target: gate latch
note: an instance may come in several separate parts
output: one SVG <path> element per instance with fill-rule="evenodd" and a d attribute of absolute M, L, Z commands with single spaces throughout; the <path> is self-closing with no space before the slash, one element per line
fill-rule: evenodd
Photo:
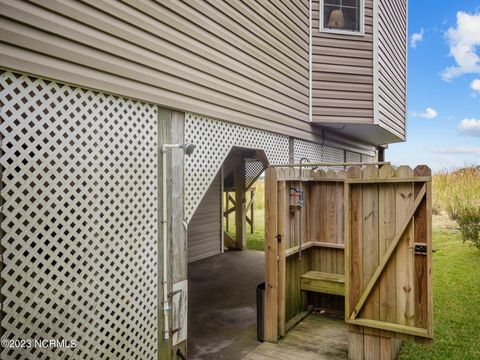
<path fill-rule="evenodd" d="M 414 250 L 415 254 L 419 254 L 426 255 L 427 253 L 427 245 L 425 244 L 415 244 L 415 246 Z"/>

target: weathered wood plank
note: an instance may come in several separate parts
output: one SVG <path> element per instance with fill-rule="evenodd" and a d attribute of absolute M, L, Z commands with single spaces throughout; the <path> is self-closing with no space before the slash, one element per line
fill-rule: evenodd
<path fill-rule="evenodd" d="M 295 360 L 331 360 L 340 359 L 344 360 L 347 358 L 348 340 L 346 326 L 342 320 L 329 318 L 315 315 L 307 315 L 297 326 L 287 333 L 285 337 L 279 340 L 278 344 L 264 343 L 260 345 L 244 358 L 244 360 L 276 360 L 280 359 Z"/>
<path fill-rule="evenodd" d="M 335 274 L 315 271 L 310 271 L 305 274 L 301 276 L 301 289 L 303 290 L 310 291 L 327 294 L 337 295 L 344 296 L 345 294 L 344 276 Z"/>
<path fill-rule="evenodd" d="M 344 197 L 345 219 L 344 225 L 345 237 L 345 273 L 346 277 L 345 318 L 347 319 L 358 300 L 361 294 L 362 274 L 362 233 L 361 229 L 362 219 L 362 189 L 361 185 L 353 185 L 345 183 L 344 192 Z M 348 358 L 358 360 L 363 358 L 364 335 L 362 327 L 354 326 L 349 326 L 349 345 Z M 352 167 L 347 170 L 346 179 L 356 179 L 362 176 L 360 167 Z"/>
<path fill-rule="evenodd" d="M 286 330 L 285 328 L 286 324 L 285 294 L 286 280 L 286 259 L 285 250 L 286 232 L 285 234 L 287 217 L 287 196 L 286 183 L 282 181 L 277 183 L 278 189 L 278 193 L 277 197 L 278 205 L 277 214 L 278 218 L 277 223 L 277 232 L 280 237 L 278 240 L 278 253 L 279 257 L 278 262 L 278 315 L 279 335 L 284 337 Z"/>
<path fill-rule="evenodd" d="M 286 331 L 288 331 L 295 327 L 298 323 L 302 321 L 310 312 L 311 311 L 302 311 L 290 319 L 286 324 Z"/>
<path fill-rule="evenodd" d="M 350 285 L 348 297 L 349 303 L 348 305 L 349 309 L 353 309 L 360 298 L 362 292 L 363 276 L 363 260 L 363 252 L 362 241 L 363 233 L 362 229 L 363 215 L 362 185 L 356 185 L 351 187 L 350 192 L 350 200 L 347 199 L 346 206 L 350 206 L 349 217 L 350 222 L 345 224 L 345 226 L 350 228 L 348 248 L 349 247 L 348 258 L 345 259 L 345 263 L 349 265 L 349 285 Z M 347 172 L 347 178 L 359 178 L 362 176 L 360 167 L 352 167 Z"/>
<path fill-rule="evenodd" d="M 349 332 L 348 339 L 349 339 L 348 350 L 348 359 L 351 360 L 363 360 L 364 358 L 364 335 L 363 333 L 353 332 Z"/>
<path fill-rule="evenodd" d="M 379 184 L 379 256 L 383 257 L 396 234 L 395 195 L 395 184 Z M 380 309 L 379 318 L 381 321 L 396 322 L 396 270 L 395 255 L 393 254 L 386 265 L 382 275 L 379 280 L 380 294 Z M 395 170 L 391 165 L 387 165 L 379 169 L 379 178 L 383 179 L 390 178 L 395 176 Z M 390 341 L 384 341 L 381 339 L 381 353 L 389 352 L 383 347 L 389 347 L 392 351 Z M 380 335 L 389 336 L 381 331 Z"/>
<path fill-rule="evenodd" d="M 415 259 L 415 326 L 425 328 L 432 334 L 432 316 L 431 303 L 432 299 L 431 284 L 431 264 L 432 258 L 431 229 L 431 183 L 426 183 L 427 189 L 425 200 L 420 205 L 415 215 L 414 232 L 415 230 L 415 243 L 425 243 L 427 247 L 427 255 L 414 255 Z M 414 169 L 415 176 L 431 176 L 431 171 L 426 165 L 418 166 Z M 415 196 L 421 190 L 421 186 L 418 182 L 414 188 Z"/>
<path fill-rule="evenodd" d="M 183 152 L 179 151 L 173 151 L 167 155 L 167 193 L 170 194 L 167 198 L 168 219 L 167 240 L 167 250 L 169 253 L 168 259 L 172 262 L 166 267 L 169 269 L 167 276 L 169 280 L 169 293 L 173 288 L 173 283 L 187 279 L 186 250 L 187 252 L 187 235 L 182 221 L 175 221 L 175 219 L 184 219 L 183 188 L 183 173 L 184 171 Z M 184 143 L 184 113 L 178 112 L 163 108 L 158 108 L 158 122 L 157 126 L 159 139 L 159 152 L 165 143 Z M 159 341 L 158 346 L 158 352 L 162 358 L 169 359 L 173 357 L 173 354 L 178 348 L 185 352 L 186 350 L 186 340 L 173 347 L 172 337 L 167 341 Z M 163 309 L 163 287 L 159 286 L 158 300 L 159 304 L 158 309 Z M 163 339 L 164 334 L 163 321 L 160 321 L 158 331 L 159 339 Z M 158 255 L 161 260 L 163 254 L 162 242 L 159 238 L 158 245 Z M 158 263 L 159 269 L 158 275 L 162 277 L 163 265 L 160 260 Z M 159 186 L 161 190 L 162 178 L 165 175 L 160 172 L 158 178 Z M 160 151 L 158 155 L 159 160 L 158 169 L 162 169 L 161 161 L 162 157 Z M 164 225 L 159 222 L 158 234 L 163 234 L 162 226 Z M 159 212 L 162 208 L 162 204 L 159 202 Z M 172 316 L 170 316 L 170 325 L 172 322 Z M 160 202 L 163 197 L 159 196 Z M 161 217 L 161 213 L 159 213 L 159 220 Z M 181 179 L 177 181 L 172 179 Z"/>
<path fill-rule="evenodd" d="M 406 183 L 423 182 L 427 182 L 432 180 L 430 176 L 421 177 L 423 176 L 416 177 L 410 176 L 406 176 L 404 177 L 395 178 L 381 179 L 346 179 L 345 182 L 347 183 L 354 184 L 358 184 L 381 183 Z"/>
<path fill-rule="evenodd" d="M 362 288 L 365 289 L 374 273 L 379 263 L 378 215 L 378 184 L 367 184 L 363 185 L 362 206 L 363 206 L 362 243 L 363 262 L 362 266 L 363 274 L 363 279 Z M 364 330 L 364 357 L 369 358 L 378 359 L 380 355 L 380 344 L 379 331 L 367 327 Z M 362 311 L 365 318 L 379 320 L 379 285 L 374 285 L 370 292 L 369 296 L 365 299 L 365 303 Z M 378 179 L 378 171 L 377 167 L 373 165 L 369 165 L 362 171 L 362 180 Z"/>
<path fill-rule="evenodd" d="M 419 328 L 412 326 L 400 324 L 390 323 L 385 322 L 376 320 L 358 318 L 356 319 L 348 319 L 345 321 L 349 324 L 359 325 L 362 326 L 369 327 L 381 330 L 386 330 L 394 332 L 398 332 L 414 336 L 426 337 L 430 337 L 429 333 L 428 333 L 427 329 Z"/>
<path fill-rule="evenodd" d="M 330 243 L 321 242 L 317 241 L 308 241 L 303 243 L 302 243 L 301 247 L 302 251 L 308 249 L 312 247 L 327 248 L 342 250 L 345 248 L 344 244 Z M 285 250 L 285 256 L 290 256 L 296 254 L 299 250 L 298 246 L 296 246 Z M 343 254 L 340 255 L 343 256 Z"/>
<path fill-rule="evenodd" d="M 397 282 L 396 286 L 397 306 L 397 324 L 410 326 L 414 326 L 415 309 L 414 302 L 415 298 L 414 279 L 414 234 L 413 221 L 410 221 L 413 215 L 409 209 L 413 208 L 414 198 L 414 187 L 413 183 L 404 183 L 402 184 L 397 184 L 396 193 L 396 223 L 397 233 L 403 230 L 401 223 L 408 221 L 408 224 L 400 240 L 396 250 L 396 274 Z M 396 171 L 396 178 L 411 178 L 414 174 L 412 169 L 407 166 L 400 166 Z M 425 191 L 425 186 L 418 193 L 419 198 Z"/>
<path fill-rule="evenodd" d="M 277 182 L 275 168 L 269 168 L 266 170 L 265 185 L 265 276 L 266 287 L 265 300 L 265 316 L 264 320 L 265 332 L 265 341 L 277 342 L 278 338 L 278 265 L 277 258 L 278 254 L 277 229 Z"/>

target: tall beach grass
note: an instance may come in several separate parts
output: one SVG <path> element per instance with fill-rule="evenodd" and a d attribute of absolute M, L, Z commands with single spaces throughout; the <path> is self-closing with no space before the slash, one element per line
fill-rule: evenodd
<path fill-rule="evenodd" d="M 452 220 L 456 220 L 462 233 L 464 240 L 471 241 L 480 249 L 480 165 L 475 165 L 463 167 L 446 169 L 434 173 L 433 178 L 433 211 L 439 213 L 445 211 Z"/>

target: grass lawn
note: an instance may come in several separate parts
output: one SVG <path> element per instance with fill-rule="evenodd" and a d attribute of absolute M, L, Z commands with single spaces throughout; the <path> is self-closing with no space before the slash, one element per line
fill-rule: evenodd
<path fill-rule="evenodd" d="M 254 215 L 255 219 L 254 223 L 255 225 L 253 234 L 250 233 L 250 227 L 247 223 L 247 249 L 251 250 L 264 251 L 264 209 L 255 209 Z M 229 234 L 233 239 L 235 236 L 235 226 L 231 224 Z M 230 216 L 230 223 L 234 224 L 235 221 L 233 213 Z"/>
<path fill-rule="evenodd" d="M 405 343 L 398 358 L 399 360 L 410 359 L 456 359 L 460 360 L 475 359 L 480 359 L 480 250 L 462 242 L 460 233 L 454 230 L 435 227 L 433 233 L 433 246 L 436 251 L 433 256 L 433 290 L 434 312 L 434 343 L 428 346 L 409 343 Z"/>

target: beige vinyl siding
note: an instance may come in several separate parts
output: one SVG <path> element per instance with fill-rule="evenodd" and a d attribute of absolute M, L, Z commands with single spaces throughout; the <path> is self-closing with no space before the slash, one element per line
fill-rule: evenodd
<path fill-rule="evenodd" d="M 222 207 L 221 202 L 221 176 L 219 172 L 212 182 L 190 221 L 188 228 L 188 262 L 192 262 L 221 253 L 222 225 L 221 211 Z"/>
<path fill-rule="evenodd" d="M 373 0 L 365 0 L 365 32 L 363 36 L 326 33 L 320 31 L 319 14 L 319 1 L 313 1 L 313 31 L 312 35 L 313 85 L 312 101 L 313 121 L 321 123 L 373 123 Z"/>
<path fill-rule="evenodd" d="M 380 125 L 402 139 L 405 139 L 406 103 L 407 51 L 407 0 L 393 1 L 395 0 L 380 0 L 378 3 L 378 34 L 377 47 L 378 69 L 378 120 Z"/>
<path fill-rule="evenodd" d="M 0 5 L 0 67 L 150 101 L 166 107 L 195 112 L 262 129 L 308 138 L 314 137 L 308 119 L 308 16 L 307 0 L 292 2 L 288 1 L 256 2 L 231 0 L 225 1 L 178 1 L 142 2 L 137 0 L 111 1 L 86 0 L 82 2 L 71 1 L 39 0 L 32 2 L 13 0 L 1 0 Z"/>

